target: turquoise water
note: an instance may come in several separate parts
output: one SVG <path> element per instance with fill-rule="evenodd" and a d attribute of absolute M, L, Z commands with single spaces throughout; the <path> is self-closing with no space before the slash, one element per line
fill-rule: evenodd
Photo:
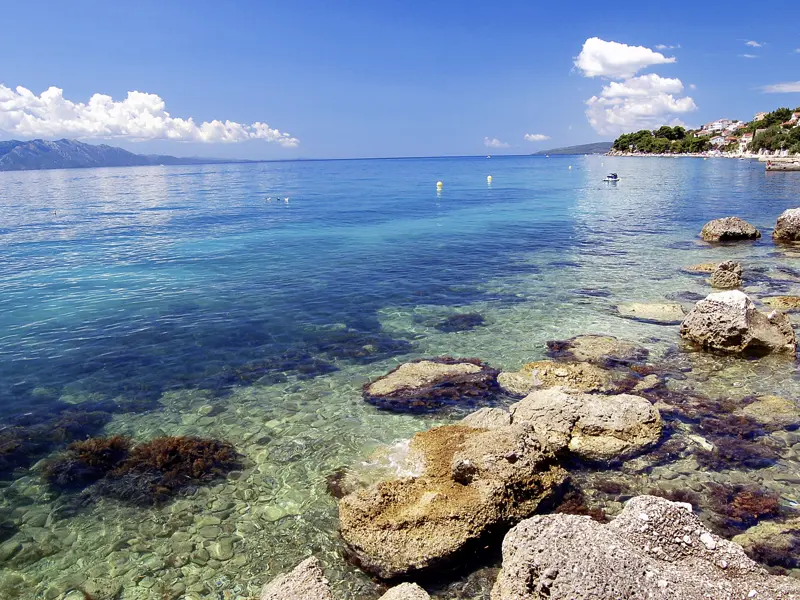
<path fill-rule="evenodd" d="M 154 597 L 158 585 L 198 598 L 243 597 L 312 551 L 323 557 L 337 583 L 353 597 L 372 597 L 376 587 L 339 558 L 335 502 L 325 493 L 325 476 L 340 467 L 366 461 L 375 449 L 454 416 L 411 416 L 381 412 L 361 401 L 360 385 L 403 361 L 426 355 L 476 356 L 507 370 L 545 355 L 545 341 L 583 333 L 610 333 L 641 342 L 657 356 L 669 356 L 678 344 L 677 329 L 621 319 L 613 307 L 623 301 L 681 301 L 710 291 L 702 279 L 680 272 L 681 266 L 730 258 L 743 260 L 753 275 L 744 289 L 755 298 L 800 290 L 798 258 L 771 245 L 768 234 L 780 212 L 799 203 L 800 173 L 764 173 L 763 166 L 749 161 L 594 157 L 498 157 L 334 161 L 0 173 L 0 427 L 50 423 L 67 409 L 98 410 L 105 416 L 80 434 L 125 433 L 141 441 L 160 434 L 213 436 L 232 441 L 247 460 L 244 474 L 157 509 L 138 509 L 107 500 L 65 517 L 57 509 L 64 500 L 41 483 L 34 464 L 59 445 L 34 448 L 25 459 L 0 463 L 4 532 L 26 550 L 0 566 L 8 597 L 59 597 L 72 589 L 63 577 L 108 578 L 123 586 L 123 598 Z M 707 365 L 697 358 L 697 387 L 708 393 L 795 393 L 796 367 L 717 360 Z M 697 233 L 706 221 L 730 213 L 751 221 L 766 235 L 757 243 L 717 249 L 698 242 Z M 459 312 L 480 312 L 486 323 L 468 332 L 441 332 L 435 325 Z M 182 556 L 219 543 L 233 542 L 237 556 L 184 561 Z M 219 520 L 217 537 L 203 537 L 203 519 Z M 600 181 L 607 171 L 618 171 L 623 181 L 611 186 Z"/>

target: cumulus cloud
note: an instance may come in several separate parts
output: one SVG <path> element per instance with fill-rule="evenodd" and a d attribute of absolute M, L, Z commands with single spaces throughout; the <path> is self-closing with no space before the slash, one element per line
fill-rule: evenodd
<path fill-rule="evenodd" d="M 659 44 L 655 46 L 656 51 L 657 50 L 664 50 L 677 49 L 681 48 L 680 44 L 673 45 Z"/>
<path fill-rule="evenodd" d="M 617 134 L 646 128 L 652 129 L 664 124 L 683 124 L 677 116 L 697 110 L 697 106 L 691 97 L 676 97 L 683 92 L 683 83 L 677 78 L 663 78 L 653 73 L 619 82 L 611 82 L 603 88 L 599 95 L 594 96 L 586 101 L 587 108 L 586 113 L 589 122 L 598 133 L 606 135 Z"/>
<path fill-rule="evenodd" d="M 758 48 L 762 47 L 762 44 L 756 41 L 752 40 L 748 41 L 746 41 L 745 44 L 746 46 Z"/>
<path fill-rule="evenodd" d="M 496 138 L 484 137 L 484 145 L 490 148 L 509 148 L 510 144 L 503 142 Z"/>
<path fill-rule="evenodd" d="M 762 88 L 765 93 L 800 93 L 800 80 L 795 82 L 789 82 L 781 83 L 765 86 Z"/>
<path fill-rule="evenodd" d="M 550 136 L 542 134 L 525 134 L 524 137 L 525 141 L 534 142 L 544 141 L 550 139 Z"/>
<path fill-rule="evenodd" d="M 12 89 L 0 84 L 0 130 L 12 135 L 28 137 L 124 138 L 136 141 L 156 139 L 210 143 L 221 142 L 228 143 L 249 140 L 261 140 L 277 143 L 285 147 L 296 147 L 300 141 L 263 123 L 243 124 L 227 120 L 197 123 L 191 118 L 172 117 L 167 111 L 164 100 L 155 94 L 131 91 L 124 100 L 115 101 L 108 95 L 94 94 L 87 103 L 73 102 L 64 98 L 62 89 L 51 87 L 38 96 L 22 86 Z"/>
<path fill-rule="evenodd" d="M 574 61 L 574 65 L 587 77 L 603 77 L 616 79 L 632 77 L 640 70 L 651 65 L 673 63 L 677 60 L 673 57 L 667 57 L 646 47 L 629 45 L 612 41 L 607 41 L 594 37 L 586 40 L 580 53 Z"/>

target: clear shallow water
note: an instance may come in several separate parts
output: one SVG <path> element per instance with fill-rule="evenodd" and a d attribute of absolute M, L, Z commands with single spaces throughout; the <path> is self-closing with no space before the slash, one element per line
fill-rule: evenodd
<path fill-rule="evenodd" d="M 198 598 L 243 595 L 312 551 L 324 556 L 336 582 L 355 597 L 375 592 L 373 584 L 343 563 L 338 553 L 335 503 L 325 492 L 324 477 L 338 467 L 364 461 L 377 446 L 402 439 L 438 420 L 379 412 L 359 398 L 362 383 L 413 357 L 443 354 L 475 356 L 508 370 L 544 356 L 545 341 L 583 333 L 609 333 L 642 342 L 658 356 L 676 347 L 678 329 L 620 319 L 613 308 L 621 301 L 662 301 L 710 291 L 702 278 L 681 273 L 680 266 L 735 258 L 757 273 L 744 289 L 754 297 L 800 291 L 800 277 L 784 270 L 799 268 L 798 260 L 771 245 L 768 234 L 779 212 L 798 204 L 799 178 L 790 173 L 766 174 L 758 163 L 723 160 L 581 157 L 551 158 L 514 157 L 313 162 L 1 173 L 0 183 L 0 422 L 9 423 L 74 404 L 112 409 L 113 418 L 102 431 L 145 439 L 162 434 L 210 435 L 233 441 L 249 462 L 244 474 L 161 509 L 141 510 L 106 501 L 66 520 L 48 516 L 61 499 L 42 486 L 36 474 L 18 470 L 4 489 L 3 502 L 18 539 L 42 550 L 31 559 L 2 567 L 5 578 L 23 577 L 25 594 L 46 594 L 65 573 L 105 574 L 124 583 L 124 598 L 147 597 L 157 585 L 183 585 Z M 695 359 L 696 387 L 713 395 L 767 393 L 795 396 L 798 390 L 795 365 Z M 696 233 L 708 219 L 731 214 L 742 216 L 763 230 L 762 242 L 715 249 L 699 242 Z M 215 542 L 199 535 L 204 515 L 221 518 L 219 537 L 235 540 L 236 560 L 179 564 L 185 536 L 196 547 Z M 441 333 L 433 325 L 456 312 L 481 312 L 487 325 L 467 332 Z M 618 171 L 624 180 L 612 186 L 600 181 L 607 171 Z M 795 464 L 774 467 L 792 472 Z M 159 530 L 142 529 L 144 520 Z"/>

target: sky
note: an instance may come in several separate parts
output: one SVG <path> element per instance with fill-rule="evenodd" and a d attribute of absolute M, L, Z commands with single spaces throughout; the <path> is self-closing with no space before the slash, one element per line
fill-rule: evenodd
<path fill-rule="evenodd" d="M 0 139 L 69 138 L 124 147 L 134 152 L 229 158 L 272 159 L 508 154 L 525 154 L 552 147 L 615 139 L 618 133 L 669 124 L 698 125 L 722 117 L 749 121 L 757 111 L 800 106 L 800 39 L 796 13 L 776 5 L 763 9 L 751 2 L 595 2 L 356 0 L 338 3 L 311 0 L 235 2 L 46 0 L 0 3 Z"/>

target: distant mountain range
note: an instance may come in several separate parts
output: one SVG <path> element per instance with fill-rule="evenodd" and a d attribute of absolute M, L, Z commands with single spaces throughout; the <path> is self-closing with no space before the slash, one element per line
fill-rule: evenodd
<path fill-rule="evenodd" d="M 595 143 L 557 148 L 542 151 L 534 153 L 534 156 L 553 155 L 566 155 L 589 154 L 604 154 L 610 151 L 613 145 L 613 142 L 599 142 Z"/>
<path fill-rule="evenodd" d="M 0 171 L 76 168 L 166 165 L 212 164 L 232 162 L 249 162 L 241 161 L 198 158 L 180 158 L 164 155 L 145 155 L 135 154 L 120 148 L 104 145 L 92 145 L 69 139 L 52 141 L 37 139 L 30 141 L 0 141 Z"/>

